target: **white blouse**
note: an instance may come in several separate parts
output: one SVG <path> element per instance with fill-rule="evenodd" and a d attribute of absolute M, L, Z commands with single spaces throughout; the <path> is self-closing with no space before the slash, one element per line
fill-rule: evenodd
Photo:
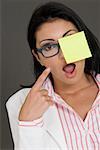
<path fill-rule="evenodd" d="M 65 102 L 59 95 L 54 92 L 53 87 L 49 78 L 44 82 L 43 87 L 43 88 L 48 90 L 49 94 L 49 95 L 53 97 L 54 105 L 49 107 L 47 111 L 44 113 L 42 117 L 36 120 L 30 122 L 26 121 L 26 122 L 18 120 L 18 117 L 20 109 L 26 97 L 30 90 L 30 88 L 26 88 L 19 91 L 10 97 L 6 104 L 7 109 L 10 123 L 11 130 L 13 138 L 15 150 L 100 150 L 100 75 L 98 74 L 95 80 L 99 88 L 99 91 L 97 96 L 93 104 L 84 121 L 81 118 L 73 109 L 71 106 L 66 103 Z"/>

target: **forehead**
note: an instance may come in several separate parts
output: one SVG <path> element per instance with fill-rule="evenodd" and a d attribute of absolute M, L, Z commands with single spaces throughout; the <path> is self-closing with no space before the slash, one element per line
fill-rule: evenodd
<path fill-rule="evenodd" d="M 75 23 L 70 22 L 72 21 L 67 21 L 63 19 L 58 19 L 50 21 L 49 21 L 42 24 L 37 30 L 35 35 L 36 37 L 36 39 L 47 38 L 56 37 L 58 35 L 59 36 L 63 34 L 65 32 L 71 29 L 74 29 L 78 30 L 74 24 Z"/>

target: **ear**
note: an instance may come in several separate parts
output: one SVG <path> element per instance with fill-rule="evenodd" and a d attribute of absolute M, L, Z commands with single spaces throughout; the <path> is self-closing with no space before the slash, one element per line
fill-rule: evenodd
<path fill-rule="evenodd" d="M 38 54 L 35 53 L 34 49 L 32 49 L 32 53 L 36 58 L 40 63 L 40 60 Z"/>
<path fill-rule="evenodd" d="M 34 51 L 34 49 L 32 49 L 32 53 L 40 63 L 43 67 L 44 66 L 40 60 L 38 54 L 37 55 Z"/>

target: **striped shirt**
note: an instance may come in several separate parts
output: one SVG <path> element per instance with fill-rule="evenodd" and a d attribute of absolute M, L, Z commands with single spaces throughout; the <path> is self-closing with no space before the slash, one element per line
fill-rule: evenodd
<path fill-rule="evenodd" d="M 73 108 L 66 103 L 64 101 L 61 97 L 54 92 L 52 85 L 50 81 L 51 80 L 47 80 L 44 86 L 49 92 L 49 96 L 50 94 L 52 96 L 58 111 L 59 118 L 61 123 L 63 133 L 67 148 L 73 150 L 100 150 L 100 76 L 99 74 L 96 78 L 96 82 L 99 88 L 99 91 L 97 96 L 92 106 L 90 111 L 88 113 L 85 120 L 83 121 L 79 115 L 73 110 Z"/>
<path fill-rule="evenodd" d="M 71 150 L 100 150 L 100 75 L 97 75 L 96 79 L 95 79 L 97 84 L 99 88 L 99 91 L 97 96 L 93 104 L 86 117 L 84 121 L 82 119 L 74 110 L 71 106 L 66 103 L 65 102 L 59 95 L 55 93 L 53 87 L 49 78 L 48 77 L 43 86 L 43 88 L 48 90 L 50 96 L 52 96 L 55 103 L 55 105 L 57 109 L 59 118 L 62 128 L 62 130 L 64 138 L 66 145 L 66 149 Z M 43 126 L 43 124 L 40 117 L 40 119 L 36 121 L 36 124 L 34 120 L 34 125 L 38 125 L 39 125 L 39 121 L 41 126 Z M 25 125 L 23 122 L 19 122 L 19 125 Z M 26 125 L 27 126 L 27 123 Z M 29 124 L 28 125 L 29 127 Z M 31 127 L 31 124 L 30 125 Z"/>

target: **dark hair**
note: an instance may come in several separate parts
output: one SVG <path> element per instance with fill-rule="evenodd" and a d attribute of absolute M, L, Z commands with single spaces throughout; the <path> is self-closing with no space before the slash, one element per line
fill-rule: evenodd
<path fill-rule="evenodd" d="M 36 43 L 35 34 L 38 29 L 38 27 L 44 23 L 49 21 L 53 19 L 60 18 L 65 20 L 70 21 L 76 26 L 79 31 L 84 31 L 90 48 L 92 55 L 92 57 L 87 59 L 86 58 L 85 64 L 85 68 L 84 72 L 89 74 L 92 73 L 92 74 L 95 73 L 95 77 L 99 72 L 100 74 L 100 45 L 98 41 L 91 31 L 89 30 L 80 18 L 74 11 L 63 4 L 56 2 L 49 2 L 45 4 L 36 9 L 32 15 L 32 16 L 30 20 L 28 28 L 28 32 L 27 37 L 29 45 L 31 50 L 34 49 L 36 53 Z M 33 55 L 34 63 L 34 69 L 36 76 L 36 78 L 42 73 L 45 67 L 41 66 L 41 64 L 37 61 L 35 57 Z"/>

